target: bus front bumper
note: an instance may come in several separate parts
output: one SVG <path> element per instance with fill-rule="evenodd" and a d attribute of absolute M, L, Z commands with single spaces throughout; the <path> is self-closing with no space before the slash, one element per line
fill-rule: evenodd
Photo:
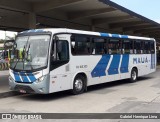
<path fill-rule="evenodd" d="M 14 80 L 10 77 L 9 78 L 9 84 L 10 90 L 17 91 L 22 93 L 26 93 L 41 94 L 48 94 L 49 92 L 49 80 L 50 82 L 49 77 L 50 79 L 49 75 L 46 75 L 44 79 L 40 82 L 34 81 L 36 82 L 30 83 L 19 83 Z"/>

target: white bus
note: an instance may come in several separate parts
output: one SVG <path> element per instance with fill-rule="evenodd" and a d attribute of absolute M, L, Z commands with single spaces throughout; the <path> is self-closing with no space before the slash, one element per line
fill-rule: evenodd
<path fill-rule="evenodd" d="M 73 94 L 78 94 L 82 93 L 87 90 L 87 87 L 92 85 L 119 80 L 126 79 L 130 79 L 131 82 L 135 82 L 139 76 L 143 76 L 156 71 L 156 43 L 154 39 L 150 38 L 131 36 L 115 34 L 94 32 L 77 30 L 67 29 L 36 29 L 22 32 L 18 34 L 11 55 L 10 66 L 9 73 L 10 71 L 9 81 L 10 89 L 12 90 L 19 91 L 25 93 L 32 93 L 45 94 L 52 93 L 65 90 L 72 90 Z"/>

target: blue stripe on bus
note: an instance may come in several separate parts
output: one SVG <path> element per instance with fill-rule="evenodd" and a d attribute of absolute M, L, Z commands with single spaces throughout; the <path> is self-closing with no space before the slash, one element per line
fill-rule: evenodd
<path fill-rule="evenodd" d="M 106 73 L 105 72 L 108 65 L 110 59 L 110 55 L 102 55 L 102 57 L 96 66 L 92 71 L 91 73 L 92 77 L 95 77 L 106 76 Z"/>
<path fill-rule="evenodd" d="M 122 36 L 120 37 L 125 39 L 129 37 L 126 35 L 120 35 Z"/>
<path fill-rule="evenodd" d="M 27 30 L 20 33 L 24 33 L 35 32 L 44 32 L 44 30 L 42 29 L 34 29 L 30 30 Z"/>
<path fill-rule="evenodd" d="M 32 30 L 28 30 L 28 32 L 35 32 L 35 30 L 33 28 Z"/>
<path fill-rule="evenodd" d="M 129 54 L 126 54 L 122 55 L 122 60 L 120 70 L 121 73 L 125 73 L 129 72 L 128 68 L 129 64 Z"/>
<path fill-rule="evenodd" d="M 107 33 L 101 33 L 99 34 L 103 37 L 109 37 L 109 34 Z"/>
<path fill-rule="evenodd" d="M 22 78 L 23 82 L 30 82 L 26 75 L 26 74 L 21 72 L 20 75 Z"/>
<path fill-rule="evenodd" d="M 26 33 L 30 30 L 25 30 L 27 31 L 19 32 L 22 33 Z"/>
<path fill-rule="evenodd" d="M 37 80 L 33 74 L 32 73 L 28 73 L 27 75 L 29 78 L 31 82 L 33 82 Z"/>
<path fill-rule="evenodd" d="M 110 75 L 119 74 L 118 70 L 120 61 L 120 57 L 122 56 L 118 55 L 113 55 L 113 58 L 110 66 L 108 70 L 108 74 Z"/>
<path fill-rule="evenodd" d="M 130 38 L 126 35 L 113 34 L 111 34 L 109 35 L 109 33 L 101 33 L 99 34 L 103 37 L 110 37 L 110 36 L 111 35 L 111 37 L 117 38 L 123 38 L 125 39 L 128 38 L 126 39 Z"/>
<path fill-rule="evenodd" d="M 44 30 L 42 29 L 39 29 L 35 30 L 35 32 L 44 32 Z"/>
<path fill-rule="evenodd" d="M 118 34 L 112 34 L 112 37 L 116 38 L 120 38 L 120 35 Z"/>
<path fill-rule="evenodd" d="M 15 81 L 20 83 L 21 82 L 31 82 L 29 81 L 33 82 L 37 80 L 33 74 L 32 73 L 28 73 L 26 74 L 22 72 L 20 74 L 17 72 L 12 73 L 14 74 L 15 80 Z M 21 79 L 22 77 L 22 81 Z M 21 78 L 20 79 L 20 77 L 21 77 Z"/>
<path fill-rule="evenodd" d="M 15 80 L 16 81 L 20 82 L 21 80 L 19 74 L 16 72 L 12 73 L 14 74 Z"/>

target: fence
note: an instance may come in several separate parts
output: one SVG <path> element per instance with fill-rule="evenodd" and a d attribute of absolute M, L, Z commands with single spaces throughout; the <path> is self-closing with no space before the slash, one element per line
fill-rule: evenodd
<path fill-rule="evenodd" d="M 9 69 L 9 65 L 7 61 L 0 61 L 0 71 L 4 70 L 8 70 Z"/>

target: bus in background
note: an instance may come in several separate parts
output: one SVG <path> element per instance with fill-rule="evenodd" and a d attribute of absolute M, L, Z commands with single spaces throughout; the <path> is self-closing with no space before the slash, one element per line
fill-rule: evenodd
<path fill-rule="evenodd" d="M 11 51 L 12 45 L 13 47 L 14 40 L 5 40 L 3 46 L 3 50 L 0 50 L 0 59 L 5 61 L 8 62 L 9 62 L 10 58 Z"/>
<path fill-rule="evenodd" d="M 82 93 L 87 90 L 88 86 L 124 79 L 130 79 L 131 82 L 135 82 L 138 77 L 146 75 L 156 71 L 156 43 L 153 38 L 149 38 L 132 36 L 115 34 L 94 32 L 77 30 L 67 29 L 36 29 L 19 33 L 16 39 L 11 53 L 10 68 L 9 73 L 10 71 L 9 81 L 10 89 L 24 93 L 32 93 L 45 94 L 52 93 L 65 90 L 72 90 L 73 94 L 78 94 Z"/>

